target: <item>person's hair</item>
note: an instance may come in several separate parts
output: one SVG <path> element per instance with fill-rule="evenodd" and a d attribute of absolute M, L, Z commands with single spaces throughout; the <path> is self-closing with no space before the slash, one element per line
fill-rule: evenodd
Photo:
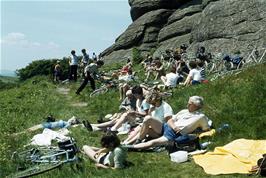
<path fill-rule="evenodd" d="M 153 101 L 156 102 L 156 101 L 160 101 L 161 102 L 162 101 L 162 97 L 160 93 L 154 90 L 152 91 L 151 92 L 147 94 L 146 99 L 147 102 L 150 103 Z"/>
<path fill-rule="evenodd" d="M 86 53 L 86 49 L 82 49 L 81 51 L 82 53 Z"/>
<path fill-rule="evenodd" d="M 199 109 L 203 107 L 203 97 L 197 96 L 192 96 L 189 98 L 189 102 L 191 102 L 198 107 L 199 107 Z"/>
<path fill-rule="evenodd" d="M 175 73 L 176 73 L 176 67 L 173 65 L 170 70 L 170 72 Z"/>
<path fill-rule="evenodd" d="M 117 135 L 109 133 L 108 133 L 102 137 L 100 142 L 102 147 L 110 149 L 108 148 L 115 148 L 119 146 L 120 146 L 120 140 Z"/>
<path fill-rule="evenodd" d="M 196 61 L 190 61 L 189 64 L 189 66 L 193 69 L 197 67 L 197 65 Z"/>
<path fill-rule="evenodd" d="M 143 95 L 143 91 L 142 87 L 138 86 L 134 86 L 132 89 L 132 94 L 134 94 Z"/>
<path fill-rule="evenodd" d="M 73 56 L 75 54 L 75 50 L 72 50 L 71 53 Z"/>
<path fill-rule="evenodd" d="M 130 75 L 132 75 L 133 72 L 131 68 L 129 68 L 127 73 Z"/>
<path fill-rule="evenodd" d="M 100 60 L 99 60 L 95 63 L 99 66 L 103 66 L 104 65 L 104 61 Z"/>
<path fill-rule="evenodd" d="M 203 67 L 205 63 L 203 62 L 205 61 L 199 60 L 198 62 L 198 66 L 201 67 Z"/>

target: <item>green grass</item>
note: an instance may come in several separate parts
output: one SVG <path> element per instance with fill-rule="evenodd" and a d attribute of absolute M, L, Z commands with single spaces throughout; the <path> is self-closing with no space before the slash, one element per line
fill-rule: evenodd
<path fill-rule="evenodd" d="M 66 120 L 73 115 L 95 122 L 100 114 L 105 114 L 117 112 L 119 104 L 118 97 L 118 92 L 114 90 L 103 95 L 93 98 L 89 98 L 90 86 L 83 91 L 81 96 L 75 96 L 75 91 L 79 84 L 62 85 L 58 87 L 70 87 L 70 93 L 66 96 L 58 93 L 54 84 L 45 77 L 36 77 L 22 83 L 18 86 L 7 90 L 0 90 L 0 177 L 3 177 L 15 171 L 15 166 L 10 159 L 12 152 L 23 147 L 23 145 L 27 144 L 32 136 L 38 132 L 26 134 L 15 137 L 9 134 L 21 131 L 33 125 L 40 123 L 44 121 L 44 117 L 51 113 L 57 118 Z M 266 76 L 265 78 L 266 65 L 263 64 L 247 70 L 239 74 L 227 77 L 210 83 L 197 86 L 176 89 L 172 98 L 170 98 L 166 101 L 172 106 L 175 113 L 186 107 L 189 96 L 194 95 L 199 95 L 204 97 L 205 101 L 205 106 L 204 110 L 205 114 L 211 118 L 216 126 L 226 123 L 230 124 L 230 129 L 226 132 L 218 134 L 209 139 L 214 143 L 210 147 L 210 151 L 216 146 L 224 145 L 238 138 L 257 139 L 265 139 L 266 131 L 266 104 L 265 100 L 266 90 Z M 202 169 L 192 161 L 181 164 L 172 163 L 165 152 L 159 153 L 137 153 L 129 152 L 128 159 L 135 164 L 128 169 L 116 171 L 96 169 L 92 162 L 85 158 L 85 173 L 74 173 L 68 164 L 61 169 L 55 170 L 45 174 L 40 175 L 39 177 L 103 177 L 107 178 L 128 177 L 189 177 L 215 177 L 206 174 Z M 72 136 L 76 139 L 80 147 L 85 144 L 99 146 L 99 139 L 102 133 L 98 132 L 90 133 L 81 128 L 71 128 Z M 74 107 L 70 105 L 77 102 L 87 102 L 89 106 L 83 107 Z M 222 175 L 217 177 L 248 177 L 245 175 Z"/>

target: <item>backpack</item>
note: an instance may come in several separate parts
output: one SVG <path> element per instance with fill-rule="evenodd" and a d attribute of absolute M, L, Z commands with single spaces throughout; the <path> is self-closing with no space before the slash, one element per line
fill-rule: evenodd
<path fill-rule="evenodd" d="M 265 155 L 264 153 L 263 158 L 259 159 L 257 162 L 258 168 L 259 166 L 258 174 L 259 174 L 264 177 L 266 177 L 266 153 Z"/>
<path fill-rule="evenodd" d="M 168 152 L 170 154 L 177 151 L 185 151 L 190 152 L 194 151 L 198 149 L 200 149 L 199 138 L 195 136 L 191 135 L 183 135 L 179 137 L 174 141 L 170 141 L 165 147 L 165 148 Z"/>

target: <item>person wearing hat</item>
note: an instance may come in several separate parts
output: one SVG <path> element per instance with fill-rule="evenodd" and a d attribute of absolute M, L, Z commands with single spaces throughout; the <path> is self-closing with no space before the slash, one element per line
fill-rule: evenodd
<path fill-rule="evenodd" d="M 144 149 L 149 148 L 155 146 L 163 145 L 167 144 L 168 141 L 174 141 L 179 139 L 177 138 L 183 135 L 189 134 L 193 132 L 197 129 L 201 129 L 202 131 L 206 131 L 210 129 L 210 127 L 208 123 L 208 119 L 200 110 L 202 109 L 203 105 L 203 98 L 199 96 L 193 96 L 191 97 L 190 97 L 188 102 L 187 109 L 182 110 L 175 115 L 172 115 L 174 116 L 166 118 L 168 119 L 166 123 L 160 123 L 156 122 L 154 125 L 154 122 L 149 124 L 146 128 L 150 129 L 151 130 L 157 129 L 156 132 L 162 134 L 159 138 L 151 140 L 147 142 L 137 144 L 133 145 L 128 145 L 129 148 L 138 149 Z"/>
<path fill-rule="evenodd" d="M 136 99 L 132 93 L 132 90 L 128 90 L 126 93 L 126 97 L 125 98 L 120 105 L 119 108 L 120 111 L 125 110 L 125 111 L 130 110 L 136 110 Z"/>

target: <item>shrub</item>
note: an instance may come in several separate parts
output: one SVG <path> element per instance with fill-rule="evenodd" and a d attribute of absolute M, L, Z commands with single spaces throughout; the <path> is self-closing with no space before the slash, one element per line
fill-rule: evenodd
<path fill-rule="evenodd" d="M 139 49 L 135 48 L 133 48 L 132 51 L 132 60 L 134 61 L 132 61 L 134 65 L 137 64 L 138 64 L 142 61 L 143 57 L 141 55 L 141 51 Z"/>
<path fill-rule="evenodd" d="M 32 77 L 42 75 L 53 77 L 53 70 L 55 65 L 58 60 L 59 59 L 44 59 L 42 60 L 37 60 L 32 62 L 27 66 L 24 68 L 17 70 L 16 72 L 19 77 L 19 79 L 23 81 Z M 67 58 L 63 58 L 63 60 L 60 60 L 60 63 L 62 71 L 62 79 L 63 79 L 67 78 L 68 72 L 68 60 Z"/>

